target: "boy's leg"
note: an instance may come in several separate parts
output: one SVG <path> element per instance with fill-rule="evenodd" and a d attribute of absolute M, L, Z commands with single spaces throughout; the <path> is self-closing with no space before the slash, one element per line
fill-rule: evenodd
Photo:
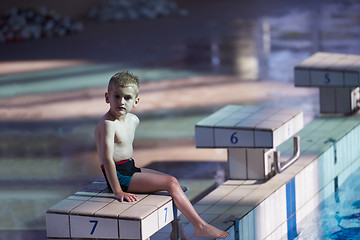
<path fill-rule="evenodd" d="M 199 236 L 207 236 L 217 238 L 224 238 L 229 234 L 220 230 L 206 223 L 197 213 L 183 191 L 176 178 L 153 170 L 148 170 L 144 169 L 144 171 L 135 173 L 132 177 L 128 190 L 129 192 L 140 193 L 148 193 L 165 190 L 169 192 L 173 199 L 176 206 L 189 220 L 194 226 L 195 234 Z"/>
<path fill-rule="evenodd" d="M 203 221 L 197 213 L 183 191 L 178 182 L 176 178 L 153 170 L 146 169 L 142 169 L 142 172 L 133 174 L 128 190 L 129 192 L 138 193 L 148 193 L 166 190 L 173 197 L 175 204 L 180 211 L 192 222 L 199 223 Z"/>
<path fill-rule="evenodd" d="M 182 225 L 180 221 L 180 215 L 179 217 L 175 219 L 171 222 L 172 230 L 170 237 L 171 240 L 190 240 L 190 239 L 185 232 Z M 151 169 L 143 168 L 141 168 L 141 172 L 151 173 L 155 174 L 171 176 L 168 174 Z"/>

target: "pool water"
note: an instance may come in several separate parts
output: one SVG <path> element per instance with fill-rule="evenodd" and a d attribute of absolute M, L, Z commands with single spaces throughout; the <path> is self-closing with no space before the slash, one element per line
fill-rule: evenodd
<path fill-rule="evenodd" d="M 336 177 L 334 180 L 334 193 L 321 202 L 317 208 L 309 215 L 302 220 L 298 226 L 298 235 L 297 239 L 352 239 L 350 240 L 360 239 L 360 167 L 347 178 L 341 186 L 337 186 L 338 181 Z"/>

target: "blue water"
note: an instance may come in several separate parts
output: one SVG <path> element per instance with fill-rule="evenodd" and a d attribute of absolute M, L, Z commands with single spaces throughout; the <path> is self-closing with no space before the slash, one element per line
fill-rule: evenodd
<path fill-rule="evenodd" d="M 338 182 L 337 178 L 334 179 L 334 193 L 328 197 L 309 215 L 302 220 L 298 226 L 298 235 L 297 239 L 349 239 L 351 240 L 360 239 L 360 167 L 349 176 L 341 186 L 337 186 Z"/>

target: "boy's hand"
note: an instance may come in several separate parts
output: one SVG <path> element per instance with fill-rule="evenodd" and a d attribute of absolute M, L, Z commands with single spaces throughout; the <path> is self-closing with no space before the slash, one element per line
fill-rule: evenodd
<path fill-rule="evenodd" d="M 115 198 L 121 202 L 125 201 L 124 200 L 128 202 L 134 202 L 138 200 L 137 197 L 137 195 L 125 192 L 121 192 L 123 193 L 116 194 L 115 197 Z"/>

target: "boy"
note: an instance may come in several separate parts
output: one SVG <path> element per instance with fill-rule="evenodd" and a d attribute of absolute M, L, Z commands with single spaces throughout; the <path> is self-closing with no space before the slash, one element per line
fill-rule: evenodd
<path fill-rule="evenodd" d="M 100 161 L 102 170 L 109 186 L 112 190 L 116 198 L 121 202 L 125 200 L 130 202 L 137 201 L 137 196 L 133 193 L 149 193 L 158 191 L 167 190 L 172 197 L 176 206 L 189 220 L 194 226 L 194 231 L 197 236 L 216 238 L 225 238 L 230 234 L 220 230 L 208 224 L 199 216 L 182 190 L 176 178 L 169 175 L 145 168 L 140 169 L 136 167 L 132 158 L 133 152 L 133 143 L 135 131 L 139 123 L 138 117 L 129 111 L 139 103 L 139 81 L 137 77 L 127 72 L 121 72 L 114 75 L 109 81 L 108 90 L 105 94 L 106 103 L 110 104 L 110 109 L 97 124 L 94 135 L 96 140 L 98 156 Z"/>

